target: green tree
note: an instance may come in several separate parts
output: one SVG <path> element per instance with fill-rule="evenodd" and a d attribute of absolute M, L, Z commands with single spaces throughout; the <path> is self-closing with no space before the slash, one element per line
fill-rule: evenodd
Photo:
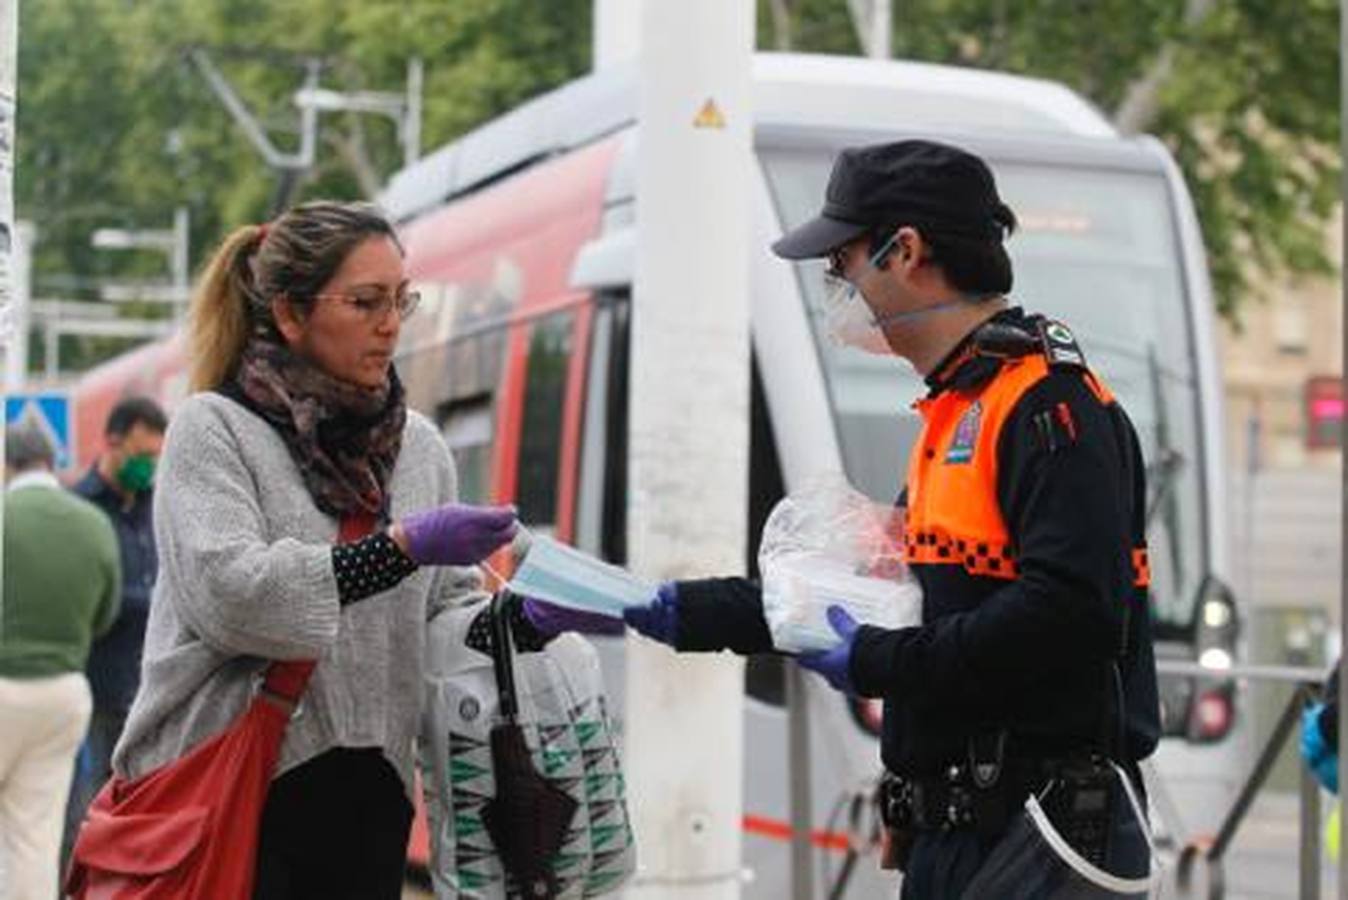
<path fill-rule="evenodd" d="M 278 147 L 296 149 L 299 115 L 290 98 L 302 84 L 308 59 L 321 61 L 321 86 L 338 90 L 403 91 L 408 57 L 419 56 L 425 66 L 422 149 L 430 150 L 535 95 L 587 71 L 590 51 L 589 0 L 407 0 L 397 3 L 360 0 L 136 0 L 45 0 L 22 3 L 16 184 L 17 215 L 34 221 L 40 233 L 33 273 L 40 292 L 87 298 L 96 279 L 108 276 L 164 277 L 162 256 L 95 251 L 89 237 L 98 227 L 167 228 L 175 206 L 186 204 L 192 216 L 193 258 L 198 264 L 229 228 L 268 217 L 278 195 L 278 182 L 187 58 L 189 49 L 205 48 Z M 391 120 L 324 114 L 315 165 L 296 184 L 293 199 L 318 196 L 369 197 L 402 162 L 402 154 Z M 63 345 L 63 358 L 86 364 L 122 344 L 84 340 Z"/>
<path fill-rule="evenodd" d="M 107 276 L 163 277 L 161 256 L 93 251 L 88 238 L 98 226 L 166 227 L 179 203 L 190 207 L 196 263 L 229 228 L 268 216 L 278 194 L 278 182 L 185 57 L 189 48 L 205 47 L 278 146 L 294 149 L 299 116 L 291 101 L 310 58 L 322 61 L 322 86 L 343 90 L 402 91 L 409 56 L 425 63 L 423 149 L 429 150 L 589 68 L 591 0 L 406 0 L 396 3 L 365 0 L 42 0 L 21 3 L 16 198 L 19 216 L 35 220 L 40 234 L 34 274 L 41 293 L 87 297 L 90 283 Z M 1152 131 L 1175 152 L 1198 201 L 1221 311 L 1231 316 L 1272 274 L 1328 271 L 1326 228 L 1338 197 L 1337 3 L 1323 0 L 895 0 L 893 45 L 898 57 L 1004 70 L 1061 80 L 1079 90 L 1129 130 Z M 295 196 L 369 196 L 402 161 L 391 121 L 324 114 L 315 166 L 295 186 Z M 862 51 L 851 10 L 862 0 L 759 0 L 759 46 L 852 55 Z M 80 342 L 87 360 L 109 348 Z"/>
<path fill-rule="evenodd" d="M 901 58 L 1000 70 L 1063 81 L 1094 101 L 1126 133 L 1151 132 L 1173 151 L 1195 196 L 1207 246 L 1219 311 L 1236 320 L 1241 302 L 1261 295 L 1264 282 L 1286 273 L 1330 273 L 1327 233 L 1339 196 L 1339 93 L 1338 2 L 1329 0 L 894 0 L 894 54 Z M 760 44 L 806 51 L 859 52 L 860 42 L 849 8 L 858 0 L 764 0 L 760 4 Z"/>

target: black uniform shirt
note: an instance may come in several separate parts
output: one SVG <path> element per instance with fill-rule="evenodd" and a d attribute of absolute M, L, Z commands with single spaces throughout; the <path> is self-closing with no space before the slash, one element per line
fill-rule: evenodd
<path fill-rule="evenodd" d="M 934 774 L 966 757 L 970 738 L 1009 731 L 1013 754 L 1056 755 L 1099 744 L 1116 721 L 1112 666 L 1120 660 L 1127 721 L 1124 756 L 1138 760 L 1152 752 L 1160 729 L 1145 587 L 1134 586 L 1133 549 L 1143 545 L 1145 495 L 1144 472 L 1136 435 L 1118 403 L 1103 404 L 1087 385 L 1078 366 L 1052 366 L 1049 374 L 1021 396 L 1003 424 L 997 450 L 997 501 L 1015 551 L 1018 577 L 1013 580 L 969 573 L 961 564 L 911 566 L 924 591 L 922 627 L 893 630 L 864 626 L 858 634 L 852 659 L 852 681 L 861 694 L 885 698 L 882 756 L 888 770 L 907 775 Z M 681 583 L 679 649 L 729 649 L 756 653 L 772 648 L 756 587 L 738 578 Z M 950 390 L 977 391 L 1004 370 L 1002 360 L 977 351 L 975 332 L 927 379 L 931 398 Z M 1015 309 L 995 316 L 993 324 L 1034 334 L 1034 322 Z M 1059 419 L 1042 415 L 1066 403 L 1074 420 L 1070 434 Z"/>
<path fill-rule="evenodd" d="M 970 738 L 1008 731 L 1014 754 L 1057 755 L 1099 745 L 1117 731 L 1114 662 L 1121 662 L 1127 719 L 1125 757 L 1138 760 L 1152 752 L 1160 729 L 1145 586 L 1135 585 L 1133 550 L 1144 546 L 1145 472 L 1134 430 L 1118 403 L 1103 403 L 1091 389 L 1080 366 L 1056 365 L 1020 398 L 1006 418 L 997 447 L 997 502 L 1015 554 L 1018 576 L 1013 580 L 970 573 L 963 564 L 912 564 L 924 592 L 923 627 L 890 631 L 864 626 L 858 634 L 852 659 L 853 682 L 861 694 L 886 699 L 882 755 L 889 770 L 905 774 L 932 774 L 966 757 Z M 931 398 L 947 391 L 978 392 L 1007 370 L 1000 359 L 978 353 L 974 338 L 962 344 L 928 381 Z M 1035 321 L 1012 309 L 993 322 L 1035 334 Z M 1057 413 L 1064 403 L 1071 414 L 1069 427 Z"/>

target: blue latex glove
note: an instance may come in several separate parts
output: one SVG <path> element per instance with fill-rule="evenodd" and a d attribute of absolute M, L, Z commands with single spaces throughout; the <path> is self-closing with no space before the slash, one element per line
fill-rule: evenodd
<path fill-rule="evenodd" d="M 1320 717 L 1324 709 L 1324 703 L 1311 704 L 1303 713 L 1301 733 L 1301 754 L 1318 781 L 1328 790 L 1337 794 L 1338 790 L 1338 756 L 1329 749 L 1325 742 L 1320 726 Z"/>
<path fill-rule="evenodd" d="M 850 694 L 855 693 L 850 677 L 851 657 L 859 625 L 842 606 L 832 605 L 827 610 L 827 621 L 841 639 L 841 643 L 826 651 L 802 653 L 796 658 L 799 665 L 823 676 L 835 690 Z"/>
<path fill-rule="evenodd" d="M 484 507 L 452 503 L 406 516 L 399 523 L 406 538 L 408 558 L 421 565 L 470 565 L 478 563 L 514 537 L 517 529 L 516 512 L 513 507 Z"/>
<path fill-rule="evenodd" d="M 618 635 L 624 632 L 623 620 L 597 613 L 577 610 L 529 597 L 522 599 L 522 612 L 531 625 L 545 637 L 552 637 L 567 631 L 598 635 Z"/>
<path fill-rule="evenodd" d="M 678 603 L 677 584 L 673 582 L 665 582 L 659 588 L 656 596 L 648 605 L 641 607 L 630 607 L 624 610 L 623 619 L 626 624 L 645 636 L 672 647 L 676 646 L 678 623 Z"/>

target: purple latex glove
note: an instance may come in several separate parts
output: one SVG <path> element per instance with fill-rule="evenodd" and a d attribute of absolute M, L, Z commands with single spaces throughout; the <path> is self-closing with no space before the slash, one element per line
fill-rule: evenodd
<path fill-rule="evenodd" d="M 470 565 L 480 562 L 497 549 L 512 540 L 517 530 L 516 513 L 514 507 L 484 507 L 452 503 L 413 514 L 402 519 L 400 524 L 406 539 L 406 552 L 409 558 L 420 565 Z"/>
<path fill-rule="evenodd" d="M 625 623 L 647 637 L 672 647 L 676 647 L 678 623 L 678 601 L 677 582 L 664 582 L 658 590 L 656 597 L 647 606 L 625 608 L 623 615 Z"/>
<path fill-rule="evenodd" d="M 798 664 L 823 676 L 835 690 L 850 694 L 855 693 L 850 677 L 850 665 L 858 624 L 842 606 L 832 605 L 826 610 L 829 624 L 842 640 L 838 645 L 828 650 L 800 654 L 797 658 Z"/>
<path fill-rule="evenodd" d="M 552 637 L 567 631 L 596 635 L 618 635 L 624 633 L 624 623 L 620 619 L 592 612 L 576 610 L 530 597 L 523 597 L 522 602 L 522 612 L 529 622 L 543 637 Z"/>

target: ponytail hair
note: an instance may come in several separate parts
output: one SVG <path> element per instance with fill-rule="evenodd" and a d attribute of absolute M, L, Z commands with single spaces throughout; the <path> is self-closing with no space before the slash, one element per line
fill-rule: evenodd
<path fill-rule="evenodd" d="M 265 226 L 249 225 L 238 228 L 229 235 L 217 250 L 200 279 L 192 301 L 188 325 L 189 389 L 193 392 L 214 390 L 227 381 L 237 366 L 251 332 L 249 308 L 252 304 L 252 277 L 249 260 L 266 234 Z"/>
<path fill-rule="evenodd" d="M 272 314 L 271 301 L 283 295 L 299 313 L 308 315 L 316 295 L 330 281 L 350 253 L 366 239 L 387 236 L 402 252 L 402 247 L 391 224 L 376 207 L 366 203 L 316 201 L 297 206 L 269 224 L 240 226 L 224 240 L 201 277 L 192 304 L 189 326 L 190 391 L 214 391 L 233 377 L 245 348 L 251 339 L 281 340 Z"/>

